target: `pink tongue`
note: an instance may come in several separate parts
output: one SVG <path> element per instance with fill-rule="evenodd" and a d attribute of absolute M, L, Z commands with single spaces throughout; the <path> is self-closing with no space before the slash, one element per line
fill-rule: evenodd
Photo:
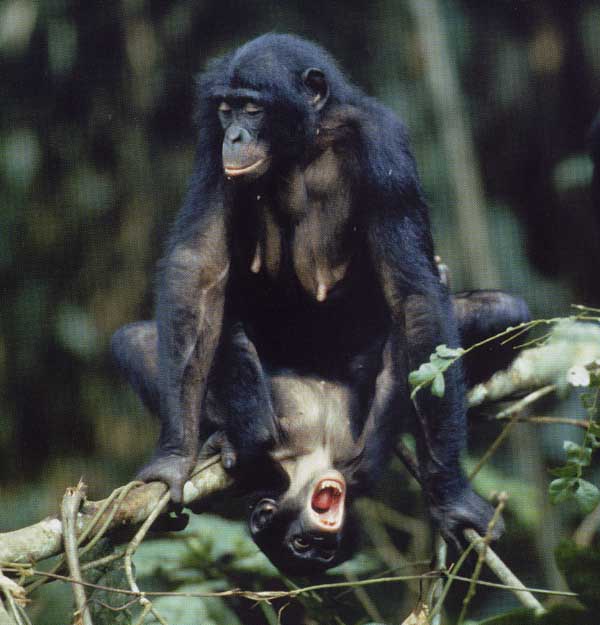
<path fill-rule="evenodd" d="M 331 493 L 330 489 L 323 489 L 314 496 L 312 502 L 313 508 L 318 511 L 327 511 L 331 506 L 333 502 L 333 497 Z"/>

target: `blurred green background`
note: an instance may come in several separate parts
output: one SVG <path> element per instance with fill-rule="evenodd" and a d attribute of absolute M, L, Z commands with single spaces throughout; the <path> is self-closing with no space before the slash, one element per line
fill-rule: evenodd
<path fill-rule="evenodd" d="M 65 487 L 85 476 L 91 498 L 99 498 L 130 477 L 148 456 L 157 436 L 156 424 L 118 378 L 107 353 L 110 334 L 123 323 L 152 316 L 154 270 L 166 232 L 180 204 L 191 169 L 197 130 L 192 126 L 193 78 L 209 59 L 267 31 L 294 32 L 326 46 L 356 83 L 391 106 L 406 121 L 431 209 L 438 251 L 451 268 L 454 288 L 505 287 L 527 299 L 535 317 L 568 314 L 570 302 L 599 305 L 600 207 L 592 204 L 589 192 L 592 168 L 586 145 L 587 132 L 600 102 L 600 7 L 595 0 L 563 1 L 392 0 L 328 2 L 321 0 L 259 1 L 109 0 L 102 2 L 2 0 L 0 12 L 0 531 L 15 528 L 55 511 Z M 553 453 L 552 436 L 539 442 L 543 454 Z"/>

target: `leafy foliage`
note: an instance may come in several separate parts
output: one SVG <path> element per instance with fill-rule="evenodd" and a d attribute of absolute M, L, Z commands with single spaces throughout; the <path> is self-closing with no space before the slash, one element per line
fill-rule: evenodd
<path fill-rule="evenodd" d="M 600 425 L 597 421 L 598 411 L 598 402 L 600 394 L 600 365 L 596 361 L 587 367 L 574 367 L 569 371 L 567 378 L 573 386 L 582 386 L 588 389 L 581 396 L 581 402 L 587 414 L 589 424 L 581 444 L 568 440 L 564 441 L 564 447 L 567 457 L 567 462 L 560 467 L 555 468 L 550 472 L 557 478 L 549 484 L 549 494 L 551 502 L 556 504 L 572 499 L 576 501 L 583 513 L 590 513 L 600 502 L 600 491 L 594 484 L 582 478 L 583 470 L 590 466 L 593 452 L 600 447 Z"/>
<path fill-rule="evenodd" d="M 429 362 L 421 364 L 418 370 L 414 371 L 409 374 L 409 382 L 413 389 L 411 396 L 413 400 L 420 389 L 430 385 L 432 394 L 438 397 L 443 397 L 445 390 L 444 372 L 464 354 L 465 350 L 461 348 L 450 348 L 445 345 L 439 345 L 430 357 Z"/>

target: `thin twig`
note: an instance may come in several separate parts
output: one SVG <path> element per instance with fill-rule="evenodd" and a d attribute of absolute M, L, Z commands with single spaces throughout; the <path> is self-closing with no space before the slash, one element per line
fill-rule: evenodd
<path fill-rule="evenodd" d="M 457 577 L 455 571 L 458 572 L 475 546 L 471 543 L 467 547 L 460 556 L 455 566 L 451 570 L 447 572 L 448 578 L 437 602 L 433 607 L 430 613 L 430 619 L 432 620 L 440 612 L 446 597 L 455 578 Z"/>
<path fill-rule="evenodd" d="M 556 390 L 556 385 L 547 385 L 529 394 L 523 398 L 515 402 L 496 416 L 496 419 L 510 419 L 506 426 L 492 444 L 486 451 L 469 475 L 469 480 L 473 480 L 474 478 L 497 450 L 507 437 L 514 426 L 518 422 L 519 414 L 534 402 Z"/>
<path fill-rule="evenodd" d="M 61 516 L 63 527 L 63 540 L 66 559 L 70 575 L 73 580 L 72 587 L 78 614 L 80 615 L 83 625 L 93 625 L 84 588 L 81 584 L 82 579 L 77 548 L 77 515 L 82 502 L 85 496 L 86 486 L 81 480 L 76 488 L 67 488 L 61 504 Z"/>
<path fill-rule="evenodd" d="M 402 440 L 399 440 L 396 445 L 396 453 L 414 479 L 421 484 L 420 470 L 419 469 L 417 460 L 411 451 Z"/>
<path fill-rule="evenodd" d="M 447 550 L 447 545 L 439 533 L 436 533 L 435 541 L 436 545 L 436 550 L 435 569 L 442 570 L 446 568 Z M 431 586 L 428 599 L 428 604 L 431 608 L 438 602 L 443 591 L 444 584 L 442 577 L 434 582 Z M 441 610 L 430 618 L 431 625 L 441 625 Z"/>
<path fill-rule="evenodd" d="M 524 606 L 535 609 L 537 614 L 545 612 L 544 608 L 530 592 L 497 555 L 489 545 L 486 545 L 481 536 L 475 530 L 468 528 L 464 532 L 465 537 L 479 554 L 484 553 L 485 561 L 488 566 L 495 574 L 502 583 L 503 587 L 509 587 Z"/>
<path fill-rule="evenodd" d="M 524 587 L 526 592 L 550 596 L 574 598 L 579 598 L 578 593 L 567 591 L 553 590 L 531 587 Z M 519 585 L 507 585 L 507 584 L 491 582 L 479 579 L 474 582 L 478 585 L 489 587 L 512 592 L 515 594 L 522 591 L 524 589 L 520 581 Z M 472 578 L 459 575 L 455 575 L 454 580 L 471 583 Z"/>
<path fill-rule="evenodd" d="M 144 606 L 144 611 L 149 610 L 162 625 L 168 625 L 156 610 L 151 602 L 140 590 L 133 574 L 133 570 L 132 557 L 146 535 L 151 526 L 168 504 L 170 500 L 170 493 L 167 491 L 161 498 L 154 509 L 144 522 L 134 537 L 127 546 L 124 556 L 124 566 L 127 579 L 131 590 L 140 594 L 140 605 Z"/>
<path fill-rule="evenodd" d="M 365 589 L 357 586 L 352 587 L 353 592 L 361 606 L 372 621 L 381 622 L 383 619 L 377 607 Z M 360 580 L 350 571 L 344 571 L 344 575 L 348 582 L 354 583 Z"/>
<path fill-rule="evenodd" d="M 21 608 L 26 604 L 27 600 L 24 588 L 6 576 L 0 570 L 0 590 L 8 605 L 8 610 L 5 609 L 0 599 L 0 625 L 22 625 L 23 621 L 21 617 Z"/>
<path fill-rule="evenodd" d="M 518 416 L 516 419 L 517 422 L 522 423 L 556 424 L 575 426 L 584 429 L 589 429 L 590 421 L 586 419 L 578 419 L 566 417 L 529 416 Z M 506 419 L 506 417 L 495 416 L 492 420 L 499 420 Z"/>
<path fill-rule="evenodd" d="M 553 384 L 539 388 L 515 402 L 501 412 L 495 417 L 499 419 L 508 418 L 522 412 L 532 404 L 541 398 L 555 391 L 557 387 Z"/>
<path fill-rule="evenodd" d="M 517 422 L 517 417 L 515 414 L 506 425 L 491 445 L 480 459 L 468 476 L 468 480 L 472 481 L 482 468 L 488 461 L 501 445 L 508 436 L 513 427 Z"/>
<path fill-rule="evenodd" d="M 133 575 L 132 557 L 151 526 L 163 510 L 170 500 L 170 493 L 166 492 L 161 498 L 155 508 L 142 525 L 134 537 L 130 542 L 125 552 L 125 570 L 127 579 L 131 589 L 136 592 L 140 592 Z"/>
<path fill-rule="evenodd" d="M 500 518 L 501 513 L 505 506 L 507 495 L 503 491 L 498 498 L 498 503 L 486 530 L 486 534 L 483 538 L 483 545 L 481 549 L 477 549 L 477 545 L 473 545 L 478 553 L 478 557 L 477 561 L 468 590 L 463 600 L 463 604 L 461 610 L 458 621 L 458 625 L 463 625 L 469 605 L 476 593 L 476 583 L 480 576 L 483 564 L 486 558 L 488 548 L 492 538 L 494 528 Z"/>
<path fill-rule="evenodd" d="M 1 599 L 0 601 L 0 625 L 15 625 L 15 621 L 14 621 L 6 610 L 2 601 Z"/>

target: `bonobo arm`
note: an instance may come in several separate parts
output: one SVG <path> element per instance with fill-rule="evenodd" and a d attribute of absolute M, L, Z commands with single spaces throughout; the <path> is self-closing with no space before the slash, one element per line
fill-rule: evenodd
<path fill-rule="evenodd" d="M 416 207 L 408 210 L 390 203 L 372 213 L 369 228 L 369 242 L 373 260 L 390 314 L 394 367 L 404 376 L 427 360 L 438 344 L 458 347 L 458 333 L 447 289 L 440 282 L 433 258 L 431 237 L 422 201 L 416 189 L 413 198 Z M 403 407 L 406 412 L 415 416 L 419 425 L 418 445 L 420 472 L 432 515 L 446 538 L 456 540 L 458 531 L 464 527 L 472 527 L 484 534 L 493 511 L 490 505 L 473 493 L 459 463 L 459 457 L 466 441 L 466 418 L 464 392 L 459 362 L 446 372 L 446 388 L 444 397 L 438 399 L 426 390 L 420 393 L 414 406 L 408 399 L 405 381 L 400 393 L 404 399 Z M 500 534 L 502 530 L 500 521 L 496 526 L 496 534 Z M 374 406 L 379 402 L 376 391 Z"/>
<path fill-rule="evenodd" d="M 176 223 L 161 267 L 157 307 L 158 347 L 161 431 L 158 446 L 152 459 L 138 474 L 139 480 L 162 480 L 169 485 L 174 502 L 181 502 L 183 486 L 197 458 L 199 423 L 208 377 L 220 336 L 223 318 L 225 294 L 229 271 L 229 259 L 226 204 L 222 190 L 207 188 L 199 173 L 194 182 Z"/>

